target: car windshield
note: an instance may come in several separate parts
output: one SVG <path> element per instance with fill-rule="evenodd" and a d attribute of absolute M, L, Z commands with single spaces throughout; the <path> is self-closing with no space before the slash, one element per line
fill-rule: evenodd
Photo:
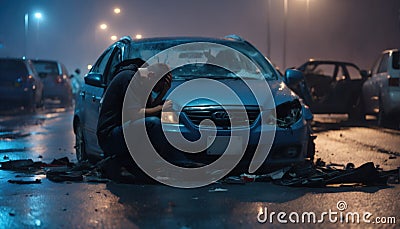
<path fill-rule="evenodd" d="M 45 73 L 46 75 L 50 75 L 55 76 L 60 75 L 60 73 L 57 62 L 51 61 L 33 61 L 34 66 L 36 70 L 39 74 L 41 73 Z"/>
<path fill-rule="evenodd" d="M 28 71 L 23 62 L 19 60 L 14 60 L 0 59 L 0 79 L 3 81 L 14 80 L 21 77 L 27 77 L 28 75 Z"/>
<path fill-rule="evenodd" d="M 168 64 L 172 69 L 174 79 L 180 80 L 184 80 L 203 77 L 208 78 L 220 79 L 229 78 L 264 79 L 277 79 L 277 75 L 272 66 L 259 51 L 246 43 L 242 42 L 225 41 L 211 42 L 193 42 L 174 40 L 169 41 L 163 41 L 136 43 L 132 43 L 129 58 L 140 58 L 147 61 L 150 60 Z"/>
<path fill-rule="evenodd" d="M 392 55 L 393 55 L 393 62 L 392 67 L 395 69 L 400 69 L 400 52 L 398 51 L 394 51 Z"/>

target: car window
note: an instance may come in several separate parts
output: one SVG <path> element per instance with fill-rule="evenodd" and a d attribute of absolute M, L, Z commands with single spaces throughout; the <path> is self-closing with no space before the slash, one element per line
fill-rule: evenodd
<path fill-rule="evenodd" d="M 121 49 L 117 47 L 112 54 L 111 59 L 109 63 L 109 67 L 106 69 L 106 73 L 104 73 L 104 78 L 107 79 L 107 83 L 111 81 L 115 74 L 116 69 L 116 65 L 120 63 L 122 59 Z"/>
<path fill-rule="evenodd" d="M 104 74 L 104 72 L 106 68 L 110 55 L 111 56 L 113 49 L 113 47 L 112 47 L 108 49 L 107 49 L 97 61 L 90 71 L 91 73 L 95 73 Z"/>
<path fill-rule="evenodd" d="M 380 63 L 377 73 L 380 73 L 387 72 L 388 62 L 389 54 L 384 54 L 384 55 Z"/>
<path fill-rule="evenodd" d="M 57 62 L 51 61 L 43 61 L 37 60 L 39 61 L 33 61 L 33 64 L 36 70 L 39 74 L 41 73 L 45 73 L 47 77 L 48 76 L 56 76 L 60 75 L 60 71 Z"/>
<path fill-rule="evenodd" d="M 221 78 L 225 77 L 230 78 L 243 77 L 251 79 L 277 79 L 277 75 L 273 66 L 266 61 L 265 57 L 249 44 L 230 41 L 197 42 L 193 42 L 175 40 L 171 41 L 166 41 L 142 43 L 138 43 L 131 45 L 130 55 L 129 58 L 140 58 L 146 61 L 156 56 L 156 61 L 164 63 L 174 67 L 178 63 L 191 65 L 186 68 L 182 68 L 173 75 L 174 79 L 184 79 L 201 77 L 214 78 L 216 77 Z M 224 74 L 213 77 L 213 74 L 201 75 L 196 74 L 204 73 L 202 70 L 194 72 L 193 63 L 204 64 L 213 64 L 226 67 L 231 71 L 229 75 L 227 71 L 219 71 L 218 74 Z M 210 66 L 204 66 L 207 68 Z"/>
<path fill-rule="evenodd" d="M 345 80 L 347 78 L 346 75 L 345 71 L 344 71 L 342 66 L 338 66 L 336 77 L 336 81 Z"/>
<path fill-rule="evenodd" d="M 373 75 L 377 73 L 379 66 L 380 60 L 381 62 L 381 57 L 380 57 L 376 60 L 375 61 L 372 67 L 371 72 Z"/>
<path fill-rule="evenodd" d="M 332 78 L 333 78 L 334 73 L 335 69 L 335 65 L 333 64 L 311 64 L 306 67 L 305 72 L 306 75 L 310 74 L 315 75 L 321 75 L 328 76 Z"/>
<path fill-rule="evenodd" d="M 7 80 L 14 80 L 20 77 L 27 77 L 29 73 L 23 61 L 15 60 L 0 60 L 0 77 L 2 81 Z"/>
<path fill-rule="evenodd" d="M 392 55 L 392 62 L 393 60 L 392 65 L 393 69 L 400 69 L 400 52 L 396 51 L 397 52 L 393 52 Z"/>
<path fill-rule="evenodd" d="M 349 65 L 347 65 L 347 69 L 349 76 L 351 80 L 360 79 L 362 79 L 361 73 L 360 73 L 359 69 L 356 68 L 356 67 Z"/>
<path fill-rule="evenodd" d="M 62 72 L 63 75 L 69 76 L 68 70 L 66 68 L 63 64 L 61 64 Z"/>

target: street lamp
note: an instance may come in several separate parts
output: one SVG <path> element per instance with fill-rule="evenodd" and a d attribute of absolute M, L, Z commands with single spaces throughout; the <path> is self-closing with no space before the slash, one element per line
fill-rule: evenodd
<path fill-rule="evenodd" d="M 28 33 L 29 25 L 29 13 L 25 13 L 24 18 L 24 58 L 26 58 L 27 54 Z M 42 19 L 43 15 L 39 12 L 35 12 L 37 13 L 34 13 L 34 18 L 36 18 L 38 20 Z"/>
<path fill-rule="evenodd" d="M 121 12 L 120 8 L 114 8 L 114 12 L 115 14 L 119 14 Z"/>
<path fill-rule="evenodd" d="M 135 38 L 138 39 L 142 39 L 142 35 L 140 34 L 136 34 Z"/>
<path fill-rule="evenodd" d="M 107 27 L 107 24 L 103 23 L 104 24 L 100 24 L 99 28 L 100 26 L 100 29 L 104 30 L 107 29 L 108 25 Z"/>
<path fill-rule="evenodd" d="M 287 0 L 284 0 L 284 23 L 283 46 L 283 69 L 287 68 L 286 67 L 286 51 L 287 29 L 287 25 L 288 9 L 288 4 Z"/>

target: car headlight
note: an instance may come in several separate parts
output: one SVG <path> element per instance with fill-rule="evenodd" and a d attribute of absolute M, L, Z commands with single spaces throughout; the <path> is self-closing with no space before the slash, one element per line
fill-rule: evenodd
<path fill-rule="evenodd" d="M 177 113 L 173 111 L 165 111 L 161 113 L 161 121 L 162 123 L 173 124 L 178 124 L 179 122 L 179 117 Z"/>
<path fill-rule="evenodd" d="M 283 103 L 277 106 L 276 109 L 276 123 L 278 127 L 283 128 L 289 128 L 294 124 L 301 119 L 302 113 L 302 107 L 300 101 L 297 99 L 292 101 Z"/>

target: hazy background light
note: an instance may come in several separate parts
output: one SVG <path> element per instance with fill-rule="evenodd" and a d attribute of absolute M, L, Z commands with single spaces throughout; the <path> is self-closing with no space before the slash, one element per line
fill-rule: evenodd
<path fill-rule="evenodd" d="M 3 46 L 0 50 L 0 57 L 22 57 L 26 52 L 23 44 L 27 44 L 27 58 L 31 57 L 61 60 L 71 71 L 77 67 L 86 70 L 88 62 L 93 64 L 111 43 L 110 36 L 118 34 L 118 38 L 125 35 L 131 35 L 134 39 L 140 32 L 145 39 L 149 37 L 188 36 L 222 37 L 229 34 L 237 34 L 253 44 L 276 65 L 283 70 L 284 1 L 272 0 L 245 1 L 241 0 L 209 0 L 195 1 L 167 0 L 138 1 L 124 0 L 120 1 L 98 0 L 93 8 L 93 1 L 34 1 L 20 0 L 0 1 L 0 42 Z M 286 36 L 286 67 L 299 66 L 310 58 L 342 60 L 356 63 L 363 69 L 369 70 L 380 52 L 385 48 L 399 48 L 400 30 L 400 0 L 390 0 L 381 1 L 373 0 L 348 0 L 344 1 L 326 0 L 288 0 Z M 25 36 L 23 16 L 29 13 L 29 26 L 25 26 Z M 34 12 L 42 12 L 42 19 L 35 18 Z M 108 26 L 104 30 L 98 26 L 103 23 Z M 115 8 L 121 9 L 119 15 L 114 12 Z M 73 34 L 73 36 L 62 36 L 65 34 Z"/>
<path fill-rule="evenodd" d="M 89 65 L 88 63 L 87 68 L 89 71 L 92 67 L 92 65 L 90 64 Z"/>
<path fill-rule="evenodd" d="M 135 38 L 138 39 L 142 39 L 142 35 L 140 34 L 136 34 Z"/>
<path fill-rule="evenodd" d="M 103 24 L 105 23 L 101 24 L 100 25 L 100 29 L 104 30 L 107 29 L 108 25 L 107 27 L 107 24 Z"/>
<path fill-rule="evenodd" d="M 113 41 L 117 40 L 117 36 L 115 35 L 113 35 L 110 37 L 112 41 Z"/>
<path fill-rule="evenodd" d="M 42 18 L 42 14 L 40 12 L 36 12 L 34 15 L 35 18 L 37 19 L 41 19 Z"/>
<path fill-rule="evenodd" d="M 120 8 L 114 8 L 114 12 L 115 14 L 119 14 L 121 12 Z"/>

